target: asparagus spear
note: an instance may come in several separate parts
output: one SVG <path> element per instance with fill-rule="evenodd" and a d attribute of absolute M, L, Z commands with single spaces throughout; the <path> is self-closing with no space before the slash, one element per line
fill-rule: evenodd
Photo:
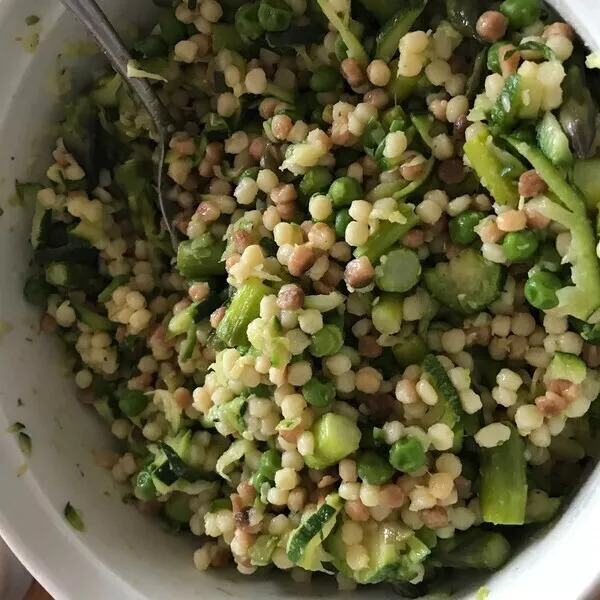
<path fill-rule="evenodd" d="M 510 438 L 502 444 L 493 448 L 482 449 L 480 472 L 481 480 L 479 498 L 483 520 L 496 525 L 522 525 L 525 521 L 525 514 L 527 499 L 527 489 L 526 464 L 523 441 L 512 424 L 506 424 L 511 430 Z"/>
<path fill-rule="evenodd" d="M 379 229 L 371 235 L 366 243 L 355 250 L 355 257 L 367 256 L 372 264 L 375 264 L 386 251 L 404 236 L 407 232 L 418 224 L 419 220 L 415 214 L 412 206 L 399 202 L 398 207 L 399 212 L 406 218 L 405 223 L 381 222 Z"/>
<path fill-rule="evenodd" d="M 440 540 L 432 552 L 432 560 L 441 566 L 462 569 L 496 569 L 503 565 L 510 556 L 511 549 L 509 543 L 502 534 L 478 529 L 473 529 L 467 532 L 455 535 L 453 538 Z"/>

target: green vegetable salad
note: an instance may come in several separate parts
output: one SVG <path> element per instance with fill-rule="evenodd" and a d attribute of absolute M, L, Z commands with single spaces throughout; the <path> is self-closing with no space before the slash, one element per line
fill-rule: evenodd
<path fill-rule="evenodd" d="M 117 438 L 120 452 L 99 448 L 96 457 L 140 509 L 196 536 L 195 566 L 201 570 L 233 564 L 243 575 L 276 568 L 303 582 L 319 571 L 335 576 L 341 589 L 389 581 L 411 597 L 449 587 L 460 569 L 495 569 L 509 560 L 517 538 L 553 517 L 596 445 L 596 398 L 600 391 L 600 270 L 596 243 L 600 187 L 595 74 L 585 66 L 586 51 L 571 27 L 538 1 L 394 0 L 179 0 L 163 3 L 156 27 L 134 45 L 130 75 L 149 78 L 177 127 L 169 145 L 166 199 L 181 241 L 175 251 L 159 215 L 154 177 L 157 145 L 150 118 L 122 77 L 108 73 L 68 106 L 51 165 L 41 183 L 18 183 L 18 194 L 36 204 L 30 241 L 35 254 L 24 296 L 43 311 L 42 329 L 59 335 L 82 402 L 93 405 Z"/>

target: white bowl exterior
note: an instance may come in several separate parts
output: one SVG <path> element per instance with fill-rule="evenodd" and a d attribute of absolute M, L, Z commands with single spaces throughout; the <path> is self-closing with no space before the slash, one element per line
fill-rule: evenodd
<path fill-rule="evenodd" d="M 14 179 L 26 180 L 44 171 L 54 141 L 49 127 L 58 117 L 63 100 L 49 94 L 49 74 L 56 71 L 57 55 L 65 50 L 65 42 L 85 39 L 81 30 L 55 0 L 0 0 L 0 80 L 2 84 L 0 103 L 0 196 L 4 214 L 0 219 L 0 331 L 8 321 L 13 329 L 0 337 L 0 432 L 16 420 L 24 423 L 33 441 L 33 453 L 26 473 L 17 478 L 17 471 L 24 461 L 13 435 L 0 434 L 0 532 L 15 553 L 57 600 L 161 600 L 255 598 L 302 598 L 311 595 L 337 595 L 333 586 L 320 581 L 309 586 L 292 585 L 288 580 L 236 576 L 233 572 L 214 571 L 203 573 L 196 571 L 191 560 L 194 544 L 163 532 L 157 525 L 120 501 L 122 491 L 113 485 L 109 474 L 93 464 L 91 451 L 112 444 L 104 423 L 75 400 L 73 382 L 62 375 L 55 340 L 38 332 L 39 314 L 24 302 L 21 291 L 31 255 L 27 242 L 30 212 L 10 205 Z M 487 582 L 493 600 L 531 598 L 574 600 L 586 598 L 600 573 L 596 543 L 600 528 L 600 472 L 596 470 L 558 523 L 543 538 L 529 546 Z M 566 0 L 558 6 L 589 42 L 600 46 L 600 4 L 595 0 Z M 102 4 L 121 24 L 151 20 L 150 0 L 108 0 Z M 41 44 L 34 53 L 28 55 L 14 38 L 26 34 L 25 18 L 32 13 L 41 17 Z M 68 500 L 82 511 L 87 530 L 83 535 L 70 528 L 61 513 Z M 82 84 L 99 65 L 99 57 L 78 59 L 74 79 Z M 355 591 L 354 598 L 390 598 L 389 588 Z M 460 598 L 473 598 L 475 593 L 466 591 Z"/>

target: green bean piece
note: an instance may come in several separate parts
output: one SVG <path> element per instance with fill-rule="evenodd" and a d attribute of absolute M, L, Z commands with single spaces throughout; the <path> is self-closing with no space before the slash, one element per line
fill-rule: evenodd
<path fill-rule="evenodd" d="M 477 21 L 484 10 L 481 0 L 471 0 L 466 2 L 463 0 L 446 0 L 446 7 L 447 17 L 450 24 L 464 36 L 469 37 L 475 37 L 476 33 L 475 29 Z"/>
<path fill-rule="evenodd" d="M 180 41 L 181 41 L 187 37 L 187 33 L 185 25 L 176 18 L 173 8 L 162 12 L 159 18 L 159 24 L 160 34 L 164 41 L 171 47 L 175 46 Z"/>
<path fill-rule="evenodd" d="M 179 271 L 185 278 L 192 279 L 202 279 L 214 275 L 225 274 L 225 264 L 221 260 L 225 247 L 225 241 L 217 241 L 209 234 L 205 234 L 192 240 L 186 240 L 180 243 L 177 250 L 177 267 Z"/>
<path fill-rule="evenodd" d="M 514 73 L 508 76 L 500 93 L 492 108 L 490 115 L 490 122 L 498 129 L 505 132 L 512 130 L 516 124 L 518 119 L 518 112 L 521 106 L 521 75 L 518 73 Z"/>
<path fill-rule="evenodd" d="M 399 471 L 409 473 L 419 470 L 426 464 L 426 454 L 420 441 L 413 436 L 408 436 L 399 440 L 392 445 L 389 452 L 389 461 L 393 467 Z"/>
<path fill-rule="evenodd" d="M 347 227 L 353 220 L 349 213 L 349 209 L 343 208 L 336 213 L 335 220 L 335 231 L 338 238 L 344 239 L 345 233 Z"/>
<path fill-rule="evenodd" d="M 277 32 L 286 30 L 290 25 L 292 17 L 292 11 L 284 0 L 261 0 L 258 11 L 258 17 L 260 24 L 266 32 Z"/>
<path fill-rule="evenodd" d="M 99 314 L 85 305 L 71 298 L 71 303 L 77 315 L 78 319 L 92 329 L 100 331 L 105 331 L 109 332 L 117 329 L 117 324 L 105 316 Z"/>
<path fill-rule="evenodd" d="M 141 39 L 134 45 L 134 49 L 146 58 L 167 57 L 169 49 L 164 37 L 157 35 L 150 35 Z"/>
<path fill-rule="evenodd" d="M 512 27 L 518 29 L 531 25 L 540 19 L 542 8 L 540 0 L 504 0 L 500 5 L 499 9 L 507 18 Z"/>
<path fill-rule="evenodd" d="M 449 232 L 452 240 L 458 244 L 469 245 L 475 242 L 478 236 L 474 229 L 485 216 L 485 214 L 479 211 L 471 210 L 467 210 L 450 220 L 449 225 Z"/>
<path fill-rule="evenodd" d="M 494 448 L 481 448 L 482 455 L 480 468 L 481 484 L 479 498 L 483 521 L 497 525 L 520 525 L 524 524 L 527 498 L 527 477 L 526 473 L 527 465 L 524 453 L 524 443 L 513 424 L 505 423 L 510 429 L 510 438 Z"/>
<path fill-rule="evenodd" d="M 399 294 L 389 293 L 383 293 L 373 305 L 371 318 L 376 329 L 381 333 L 391 335 L 398 333 L 400 331 L 402 323 L 402 298 Z"/>
<path fill-rule="evenodd" d="M 123 389 L 118 395 L 118 404 L 121 411 L 126 417 L 135 417 L 144 411 L 148 404 L 148 398 L 143 392 L 135 390 Z"/>
<path fill-rule="evenodd" d="M 325 407 L 330 405 L 334 399 L 336 394 L 335 382 L 331 379 L 326 378 L 322 376 L 314 377 L 302 386 L 302 394 L 308 404 L 318 407 Z"/>
<path fill-rule="evenodd" d="M 98 302 L 104 303 L 110 300 L 115 290 L 124 285 L 129 281 L 130 277 L 129 275 L 119 275 L 114 277 L 110 283 L 102 290 L 98 296 Z"/>
<path fill-rule="evenodd" d="M 354 253 L 355 257 L 367 256 L 372 265 L 376 264 L 389 248 L 395 244 L 409 231 L 419 223 L 419 218 L 415 215 L 413 207 L 400 202 L 398 204 L 398 210 L 407 221 L 404 223 L 395 223 L 383 221 L 380 224 L 379 229 L 372 234 L 366 244 L 357 248 Z"/>
<path fill-rule="evenodd" d="M 560 303 L 556 293 L 565 286 L 556 274 L 546 271 L 541 271 L 529 277 L 525 285 L 524 292 L 526 298 L 529 303 L 536 308 L 543 310 L 548 310 L 555 307 Z"/>
<path fill-rule="evenodd" d="M 46 281 L 45 277 L 40 275 L 31 275 L 25 282 L 23 290 L 23 295 L 28 302 L 38 307 L 46 308 L 47 304 L 47 299 L 51 292 L 51 288 Z"/>
<path fill-rule="evenodd" d="M 414 334 L 410 334 L 402 339 L 402 341 L 393 346 L 392 350 L 395 358 L 399 365 L 404 368 L 414 364 L 420 364 L 426 355 L 427 353 L 427 347 L 421 336 Z"/>
<path fill-rule="evenodd" d="M 332 173 L 325 166 L 316 166 L 308 169 L 302 178 L 299 187 L 301 194 L 307 198 L 310 198 L 313 194 L 320 193 L 324 193 L 329 187 L 333 179 Z"/>
<path fill-rule="evenodd" d="M 407 248 L 397 248 L 392 250 L 386 255 L 382 256 L 380 264 L 376 269 L 375 274 L 375 281 L 377 286 L 381 289 L 388 292 L 406 292 L 415 286 L 420 279 L 422 269 L 420 260 L 416 252 Z"/>
<path fill-rule="evenodd" d="M 371 485 L 383 485 L 391 480 L 395 473 L 395 469 L 386 458 L 374 451 L 364 451 L 357 457 L 357 472 L 360 480 Z"/>
<path fill-rule="evenodd" d="M 334 325 L 324 325 L 324 327 L 311 336 L 311 342 L 309 348 L 310 353 L 314 356 L 317 357 L 329 356 L 337 353 L 343 345 L 344 339 L 343 333 L 340 328 Z"/>
<path fill-rule="evenodd" d="M 381 30 L 377 36 L 375 58 L 389 62 L 396 53 L 398 49 L 399 42 L 404 35 L 409 32 L 414 23 L 424 10 L 426 3 L 424 0 L 412 0 L 408 2 L 405 2 L 403 7 L 391 18 Z"/>
<path fill-rule="evenodd" d="M 243 52 L 247 46 L 247 44 L 241 36 L 235 25 L 224 23 L 216 23 L 212 25 L 212 48 L 213 52 L 217 53 L 224 49 L 226 49 L 237 52 Z"/>
<path fill-rule="evenodd" d="M 320 65 L 315 69 L 310 78 L 309 85 L 312 90 L 316 92 L 328 92 L 335 91 L 340 83 L 342 82 L 342 78 L 339 69 L 329 65 Z"/>
<path fill-rule="evenodd" d="M 235 26 L 240 35 L 254 41 L 261 37 L 264 31 L 259 19 L 259 3 L 246 3 L 239 7 L 235 15 Z"/>
<path fill-rule="evenodd" d="M 401 106 L 395 106 L 386 110 L 381 117 L 381 123 L 386 131 L 391 132 L 395 123 L 396 125 L 393 130 L 396 131 L 402 130 L 403 131 L 407 129 L 410 123 L 410 120 L 408 116 Z"/>
<path fill-rule="evenodd" d="M 251 321 L 259 317 L 260 313 L 260 303 L 263 297 L 264 297 L 273 291 L 259 280 L 254 278 L 250 278 L 239 288 L 235 296 L 226 311 L 225 315 L 217 327 L 216 334 L 218 338 L 228 346 L 232 347 L 237 346 L 244 346 L 248 345 L 247 328 Z"/>
<path fill-rule="evenodd" d="M 328 193 L 334 207 L 339 208 L 350 205 L 355 200 L 362 199 L 364 194 L 360 183 L 352 177 L 348 176 L 344 176 L 334 180 L 329 189 Z"/>
<path fill-rule="evenodd" d="M 539 235 L 535 232 L 531 230 L 521 230 L 523 231 L 509 232 L 504 238 L 502 244 L 506 255 L 509 260 L 513 262 L 520 262 L 525 261 L 532 257 L 538 250 L 540 243 Z"/>

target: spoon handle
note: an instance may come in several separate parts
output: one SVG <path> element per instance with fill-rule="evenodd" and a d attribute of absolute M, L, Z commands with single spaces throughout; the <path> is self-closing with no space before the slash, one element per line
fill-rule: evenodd
<path fill-rule="evenodd" d="M 163 105 L 159 101 L 147 80 L 140 78 L 130 78 L 127 74 L 127 66 L 132 58 L 115 29 L 98 5 L 95 0 L 61 0 L 62 4 L 71 11 L 94 39 L 105 54 L 115 69 L 129 84 L 140 98 L 145 107 L 153 118 L 157 120 L 157 125 L 161 128 L 168 128 L 169 120 Z"/>
<path fill-rule="evenodd" d="M 170 136 L 171 120 L 164 106 L 146 79 L 133 77 L 129 77 L 127 73 L 127 65 L 131 60 L 131 56 L 128 51 L 118 33 L 98 5 L 95 0 L 61 0 L 62 4 L 72 13 L 94 39 L 105 54 L 114 68 L 132 88 L 148 111 L 156 129 L 158 146 L 157 186 L 158 202 L 163 219 L 171 239 L 172 246 L 176 250 L 178 242 L 176 234 L 166 207 L 163 192 L 163 171 L 166 153 L 166 149 Z"/>

